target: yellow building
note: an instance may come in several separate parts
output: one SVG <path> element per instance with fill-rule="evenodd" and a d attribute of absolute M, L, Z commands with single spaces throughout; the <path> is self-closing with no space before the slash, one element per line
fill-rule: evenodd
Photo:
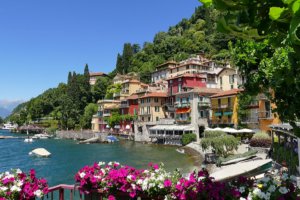
<path fill-rule="evenodd" d="M 115 128 L 113 127 L 109 127 L 105 121 L 104 120 L 105 117 L 110 117 L 111 115 L 111 111 L 114 110 L 118 109 L 120 106 L 120 101 L 114 100 L 109 100 L 105 99 L 107 100 L 99 100 L 98 103 L 98 111 L 96 115 L 93 115 L 92 122 L 92 131 L 97 132 L 102 132 L 107 130 L 110 128 Z"/>
<path fill-rule="evenodd" d="M 124 80 L 121 84 L 121 89 L 120 93 L 117 93 L 113 94 L 114 99 L 117 100 L 121 100 L 125 99 L 135 93 L 142 88 L 146 88 L 147 86 L 147 84 L 145 84 L 135 79 L 126 79 L 128 80 Z"/>
<path fill-rule="evenodd" d="M 212 117 L 210 122 L 211 126 L 232 126 L 236 127 L 238 124 L 238 99 L 237 95 L 243 90 L 237 89 L 234 89 L 230 90 L 224 91 L 210 97 L 211 99 L 212 113 Z"/>
<path fill-rule="evenodd" d="M 151 92 L 153 93 L 148 93 L 143 96 L 139 97 L 139 111 L 138 120 L 144 122 L 153 122 L 158 121 L 163 118 L 166 118 L 166 113 L 164 109 L 165 100 L 167 96 L 168 95 L 164 92 Z"/>
<path fill-rule="evenodd" d="M 244 84 L 245 81 L 243 77 L 239 75 L 239 74 L 236 69 L 230 68 L 223 68 L 218 74 L 217 88 L 219 88 L 225 91 L 233 89 L 237 89 L 240 85 Z"/>

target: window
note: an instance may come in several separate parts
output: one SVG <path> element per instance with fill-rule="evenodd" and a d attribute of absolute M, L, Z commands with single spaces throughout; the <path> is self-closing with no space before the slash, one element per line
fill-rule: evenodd
<path fill-rule="evenodd" d="M 159 102 L 157 96 L 155 99 L 154 97 L 154 102 L 157 103 Z"/>
<path fill-rule="evenodd" d="M 159 106 L 155 106 L 155 112 L 159 112 L 160 108 Z"/>
<path fill-rule="evenodd" d="M 147 106 L 147 114 L 150 114 L 150 106 Z"/>
<path fill-rule="evenodd" d="M 180 83 L 178 86 L 178 92 L 181 92 L 182 89 L 182 85 Z"/>
<path fill-rule="evenodd" d="M 218 106 L 220 109 L 221 105 L 221 99 L 218 99 Z"/>
<path fill-rule="evenodd" d="M 137 111 L 135 107 L 134 110 L 134 115 L 137 115 Z"/>
<path fill-rule="evenodd" d="M 156 117 L 156 121 L 159 121 L 159 117 Z"/>
<path fill-rule="evenodd" d="M 222 78 L 222 77 L 219 78 L 220 84 L 221 87 L 222 85 L 222 81 L 223 83 Z"/>
<path fill-rule="evenodd" d="M 204 111 L 202 109 L 200 112 L 200 118 L 204 118 Z"/>
<path fill-rule="evenodd" d="M 235 88 L 233 87 L 235 86 L 231 85 L 231 89 Z"/>
<path fill-rule="evenodd" d="M 182 79 L 183 78 L 178 78 L 178 81 L 181 81 Z"/>
<path fill-rule="evenodd" d="M 173 82 L 173 80 L 170 80 L 170 84 L 174 83 Z"/>
<path fill-rule="evenodd" d="M 231 107 L 231 97 L 228 97 L 228 107 Z"/>
<path fill-rule="evenodd" d="M 150 103 L 151 102 L 151 98 L 147 98 L 147 103 Z"/>
<path fill-rule="evenodd" d="M 144 104 L 144 99 L 141 99 L 141 104 Z"/>
<path fill-rule="evenodd" d="M 151 121 L 151 117 L 148 117 L 148 121 L 150 122 Z"/>
<path fill-rule="evenodd" d="M 231 84 L 233 84 L 235 80 L 234 75 L 230 75 L 229 78 L 230 85 Z"/>

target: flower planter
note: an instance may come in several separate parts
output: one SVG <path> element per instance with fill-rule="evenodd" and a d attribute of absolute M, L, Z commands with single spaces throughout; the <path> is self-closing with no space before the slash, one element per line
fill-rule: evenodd
<path fill-rule="evenodd" d="M 163 200 L 164 198 L 165 197 L 157 196 L 159 197 L 154 197 L 152 198 L 144 194 L 140 194 L 136 196 L 138 197 L 132 198 L 130 197 L 129 193 L 125 192 L 118 191 L 112 194 L 110 194 L 117 200 L 131 200 L 135 199 L 146 200 Z M 93 192 L 84 195 L 84 200 L 97 200 L 105 198 L 108 198 L 110 195 L 109 195 L 105 194 L 100 191 L 98 192 Z"/>

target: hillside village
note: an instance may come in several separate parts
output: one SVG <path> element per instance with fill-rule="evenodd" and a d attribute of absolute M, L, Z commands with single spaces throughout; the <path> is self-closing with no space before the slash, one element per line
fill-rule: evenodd
<path fill-rule="evenodd" d="M 243 118 L 239 117 L 239 97 L 243 92 L 242 86 L 246 80 L 238 71 L 227 63 L 221 64 L 210 59 L 206 58 L 204 54 L 200 54 L 179 62 L 169 61 L 156 67 L 156 69 L 151 75 L 151 83 L 147 84 L 141 82 L 137 76 L 124 75 L 118 74 L 113 78 L 113 84 L 121 84 L 121 91 L 113 94 L 113 99 L 102 99 L 98 101 L 98 110 L 97 114 L 93 115 L 92 124 L 92 130 L 95 132 L 106 132 L 122 134 L 134 135 L 135 141 L 153 141 L 165 144 L 181 144 L 181 138 L 184 133 L 195 133 L 198 141 L 202 136 L 206 127 L 231 127 L 238 128 L 245 127 L 253 129 L 259 129 L 266 132 L 271 132 L 269 125 L 281 123 L 278 116 L 271 111 L 274 106 L 265 95 L 261 94 L 253 98 L 249 105 L 246 105 L 247 110 L 246 114 Z M 108 120 L 116 112 L 123 116 L 112 122 Z M 104 76 L 101 72 L 99 77 Z"/>

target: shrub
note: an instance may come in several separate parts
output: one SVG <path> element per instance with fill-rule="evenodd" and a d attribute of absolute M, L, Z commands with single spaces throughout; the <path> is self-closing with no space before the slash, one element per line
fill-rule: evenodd
<path fill-rule="evenodd" d="M 228 162 L 228 161 L 240 158 L 252 156 L 256 154 L 257 152 L 257 150 L 252 150 L 245 152 L 245 153 L 233 155 L 226 157 L 228 158 L 220 157 L 219 157 L 217 161 L 217 165 L 219 166 L 224 162 Z"/>
<path fill-rule="evenodd" d="M 271 138 L 267 133 L 263 132 L 259 132 L 255 134 L 254 134 L 250 141 L 250 146 L 255 147 L 262 147 L 266 148 L 270 147 L 272 142 L 271 139 Z"/>
<path fill-rule="evenodd" d="M 226 133 L 222 131 L 205 131 L 204 133 L 204 137 L 207 138 L 212 138 L 226 135 Z"/>
<path fill-rule="evenodd" d="M 196 141 L 196 135 L 193 133 L 186 133 L 188 134 L 184 134 L 183 133 L 182 138 L 181 140 L 183 145 L 186 145 L 194 141 Z"/>

